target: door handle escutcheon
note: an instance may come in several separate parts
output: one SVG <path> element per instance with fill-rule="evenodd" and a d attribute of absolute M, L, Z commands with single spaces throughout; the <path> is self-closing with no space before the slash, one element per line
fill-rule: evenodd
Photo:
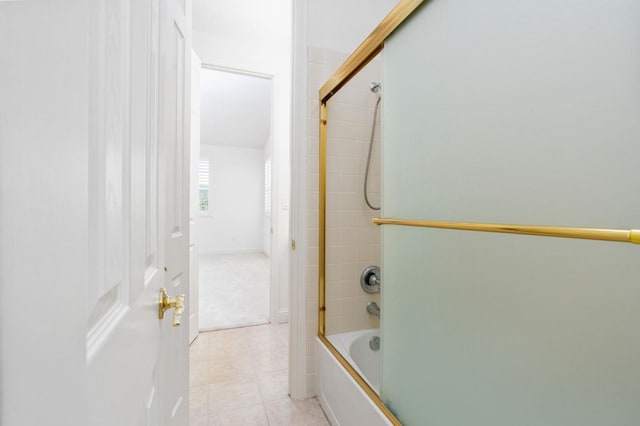
<path fill-rule="evenodd" d="M 164 288 L 160 288 L 160 297 L 158 313 L 160 319 L 163 319 L 166 311 L 173 308 L 174 309 L 173 316 L 173 320 L 172 324 L 174 328 L 181 324 L 181 317 L 184 310 L 185 294 L 179 294 L 174 297 L 169 297 L 166 292 Z"/>

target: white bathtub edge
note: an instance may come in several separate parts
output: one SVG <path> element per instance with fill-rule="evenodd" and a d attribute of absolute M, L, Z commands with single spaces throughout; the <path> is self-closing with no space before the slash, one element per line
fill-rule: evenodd
<path fill-rule="evenodd" d="M 318 391 L 317 396 L 320 406 L 328 420 L 331 426 L 340 426 L 340 424 L 336 418 L 331 408 L 324 395 L 325 394 Z"/>
<path fill-rule="evenodd" d="M 316 338 L 316 347 L 317 395 L 321 406 L 332 426 L 360 426 L 365 424 L 369 426 L 393 426 L 383 413 L 354 380 L 319 338 Z"/>

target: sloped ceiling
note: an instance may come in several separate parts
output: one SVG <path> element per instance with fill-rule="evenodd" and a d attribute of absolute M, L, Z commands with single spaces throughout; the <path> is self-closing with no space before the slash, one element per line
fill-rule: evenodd
<path fill-rule="evenodd" d="M 251 39 L 262 39 L 267 38 L 272 39 L 280 37 L 290 38 L 291 0 L 193 0 L 193 30 Z"/>
<path fill-rule="evenodd" d="M 263 147 L 270 134 L 272 81 L 257 77 L 203 69 L 201 84 L 201 140 L 202 144 L 250 147 Z M 291 0 L 193 0 L 193 30 L 202 32 L 249 40 L 268 40 L 273 41 L 290 38 Z"/>
<path fill-rule="evenodd" d="M 264 146 L 270 136 L 271 108 L 271 98 L 272 80 L 263 78 L 203 68 L 201 76 L 201 143 L 209 145 L 216 145 L 260 148 Z"/>

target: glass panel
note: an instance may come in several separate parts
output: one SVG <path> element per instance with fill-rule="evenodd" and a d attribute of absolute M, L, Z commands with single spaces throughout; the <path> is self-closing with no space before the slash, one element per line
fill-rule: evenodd
<path fill-rule="evenodd" d="M 372 309 L 380 304 L 379 294 L 368 294 L 362 288 L 360 282 L 361 273 L 369 266 L 378 266 L 380 262 L 380 229 L 370 221 L 378 213 L 366 205 L 363 191 L 365 175 L 367 173 L 367 198 L 374 208 L 380 206 L 380 151 L 379 88 L 375 92 L 370 89 L 371 82 L 380 83 L 381 62 L 377 57 L 328 102 L 327 133 L 326 248 L 326 315 L 325 334 L 334 345 L 339 350 L 350 360 L 349 351 L 350 342 L 355 336 L 354 332 L 361 330 L 373 330 L 364 344 L 368 345 L 369 338 L 379 334 L 379 318 L 366 310 L 371 302 Z M 379 367 L 367 377 L 373 387 L 379 388 Z M 369 282 L 375 281 L 371 272 Z"/>
<path fill-rule="evenodd" d="M 640 205 L 637 193 L 640 126 L 639 76 L 640 56 L 627 53 L 640 51 L 636 19 L 640 8 L 632 2 L 609 9 L 596 2 L 581 3 L 581 8 L 559 9 L 556 2 L 515 2 L 491 0 L 483 2 L 429 2 L 385 42 L 384 78 L 385 84 L 383 155 L 383 211 L 386 218 L 617 228 L 639 227 Z M 568 425 L 637 424 L 640 417 L 638 386 L 640 382 L 640 288 L 638 281 L 637 247 L 619 243 L 415 228 L 385 225 L 383 231 L 382 398 L 404 425 Z"/>

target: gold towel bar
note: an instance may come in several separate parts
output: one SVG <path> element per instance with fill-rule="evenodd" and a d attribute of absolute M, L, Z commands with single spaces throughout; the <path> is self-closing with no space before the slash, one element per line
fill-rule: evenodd
<path fill-rule="evenodd" d="M 486 232 L 518 234 L 553 237 L 598 240 L 633 243 L 640 244 L 640 230 L 628 230 L 608 229 L 561 227 L 526 225 L 492 224 L 482 223 L 450 222 L 399 219 L 386 218 L 373 218 L 372 223 L 379 225 L 396 225 L 435 228 Z"/>

